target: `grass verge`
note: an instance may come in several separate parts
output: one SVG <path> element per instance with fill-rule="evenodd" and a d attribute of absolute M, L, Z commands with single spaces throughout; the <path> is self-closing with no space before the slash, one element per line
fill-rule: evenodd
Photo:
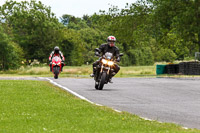
<path fill-rule="evenodd" d="M 106 107 L 99 107 L 91 104 L 83 100 L 81 100 L 64 91 L 57 87 L 53 86 L 48 82 L 44 81 L 30 81 L 22 80 L 24 81 L 16 80 L 0 80 L 0 132 L 13 133 L 20 132 L 18 133 L 33 132 L 58 132 L 91 133 L 131 133 L 168 133 L 196 133 L 200 131 L 195 129 L 190 129 L 186 130 L 181 127 L 174 124 L 164 123 L 159 123 L 155 121 L 147 121 L 142 119 L 135 115 L 130 114 L 125 112 L 121 113 L 114 112 L 114 111 Z"/>
<path fill-rule="evenodd" d="M 173 77 L 177 78 L 194 77 L 200 77 L 199 75 L 172 75 L 166 74 L 156 75 L 156 63 L 155 65 L 149 66 L 137 66 L 123 67 L 119 67 L 121 68 L 117 75 L 114 76 L 117 77 L 125 77 L 123 78 L 130 77 Z M 32 77 L 53 77 L 53 75 L 50 71 L 48 66 L 44 66 L 42 67 L 21 67 L 20 69 L 16 70 L 0 71 L 0 77 L 12 77 L 17 76 L 17 77 L 21 76 Z M 89 66 L 86 65 L 82 66 L 66 66 L 63 68 L 63 72 L 58 76 L 61 77 L 66 77 L 85 78 L 89 78 L 89 76 L 92 72 L 92 68 L 90 64 Z"/>
<path fill-rule="evenodd" d="M 41 67 L 21 67 L 21 68 L 17 70 L 1 71 L 0 72 L 1 76 L 32 76 L 39 77 L 37 76 L 44 77 L 51 77 L 53 74 L 49 71 L 49 67 L 48 66 L 45 66 Z M 156 76 L 156 66 L 133 66 L 131 67 L 121 67 L 120 71 L 119 72 L 116 76 L 117 77 L 151 77 Z M 63 72 L 58 76 L 62 77 L 89 77 L 89 76 L 92 72 L 92 66 L 88 66 L 84 65 L 86 66 L 66 66 L 63 68 Z"/>

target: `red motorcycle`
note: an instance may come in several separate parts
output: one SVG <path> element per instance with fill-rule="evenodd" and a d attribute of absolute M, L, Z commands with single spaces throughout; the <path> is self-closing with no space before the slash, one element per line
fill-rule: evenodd
<path fill-rule="evenodd" d="M 54 78 L 57 79 L 58 79 L 58 76 L 61 71 L 62 66 L 61 62 L 61 58 L 58 56 L 54 56 L 52 60 L 52 65 L 51 66 L 52 68 L 51 69 L 54 74 Z"/>

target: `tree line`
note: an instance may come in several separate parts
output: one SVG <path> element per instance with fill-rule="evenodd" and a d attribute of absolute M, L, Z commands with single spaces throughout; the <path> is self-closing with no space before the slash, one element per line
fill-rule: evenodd
<path fill-rule="evenodd" d="M 175 60 L 182 60 L 186 58 L 194 57 L 194 53 L 200 51 L 200 1 L 196 0 L 139 0 L 134 3 L 127 3 L 123 9 L 120 9 L 116 6 L 112 6 L 106 11 L 100 11 L 90 16 L 84 14 L 82 18 L 75 17 L 71 15 L 63 13 L 62 18 L 57 18 L 51 10 L 51 8 L 46 6 L 39 1 L 38 2 L 34 0 L 18 2 L 11 0 L 4 3 L 0 8 L 0 70 L 16 69 L 22 65 L 22 61 L 27 65 L 35 59 L 36 59 L 43 63 L 48 62 L 48 56 L 55 46 L 59 46 L 61 50 L 66 58 L 66 65 L 80 65 L 88 63 L 91 64 L 97 59 L 94 55 L 94 49 L 102 44 L 106 42 L 106 38 L 110 35 L 114 35 L 117 39 L 116 45 L 124 55 L 122 58 L 121 65 L 127 66 L 136 65 L 151 65 L 158 61 L 164 61 L 171 62 Z"/>

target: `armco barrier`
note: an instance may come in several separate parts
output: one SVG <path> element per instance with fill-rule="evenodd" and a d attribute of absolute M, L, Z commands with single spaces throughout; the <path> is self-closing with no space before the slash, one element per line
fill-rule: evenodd
<path fill-rule="evenodd" d="M 179 63 L 179 72 L 180 74 L 189 75 L 200 75 L 200 62 L 196 62 L 198 61 L 194 62 L 183 62 Z"/>
<path fill-rule="evenodd" d="M 179 72 L 179 64 L 168 64 L 170 65 L 166 65 L 166 73 L 169 74 L 178 74 Z"/>
<path fill-rule="evenodd" d="M 166 70 L 162 70 L 163 68 L 161 66 L 157 66 L 156 73 L 159 74 L 164 74 L 161 72 L 164 72 L 168 74 L 175 74 L 190 75 L 200 75 L 200 62 L 198 61 L 194 61 L 196 62 L 182 62 L 178 64 L 170 64 L 166 65 L 164 69 L 165 69 Z M 161 70 L 159 70 L 160 67 Z"/>

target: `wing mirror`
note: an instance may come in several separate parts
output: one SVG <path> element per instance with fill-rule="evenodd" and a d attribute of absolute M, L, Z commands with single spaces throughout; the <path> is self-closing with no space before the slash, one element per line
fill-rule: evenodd
<path fill-rule="evenodd" d="M 99 48 L 95 48 L 95 52 L 100 52 L 100 49 Z"/>
<path fill-rule="evenodd" d="M 120 53 L 119 55 L 120 57 L 123 56 L 123 53 Z"/>

